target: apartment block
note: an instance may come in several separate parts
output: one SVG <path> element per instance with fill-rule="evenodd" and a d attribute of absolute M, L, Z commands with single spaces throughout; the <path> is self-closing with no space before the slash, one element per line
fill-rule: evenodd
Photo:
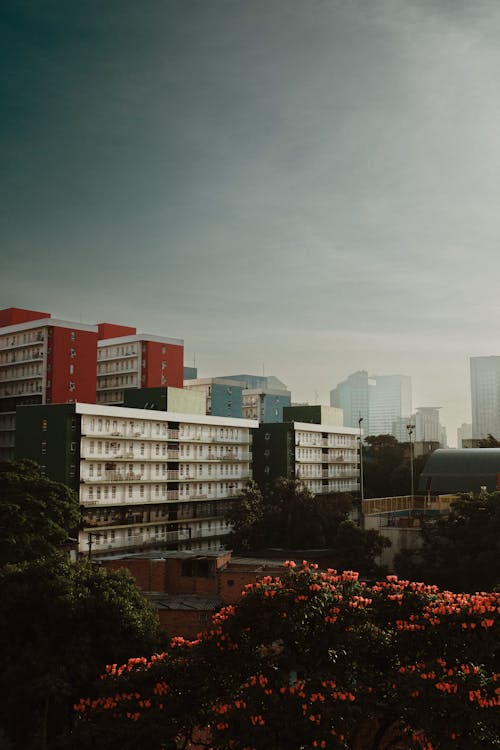
<path fill-rule="evenodd" d="M 99 323 L 99 338 L 97 356 L 97 396 L 96 400 L 98 404 L 119 405 L 124 404 L 124 391 L 128 388 L 145 388 L 169 386 L 183 388 L 183 367 L 184 347 L 183 340 L 136 333 L 136 328 Z"/>
<path fill-rule="evenodd" d="M 291 406 L 291 393 L 287 390 L 264 388 L 248 389 L 243 391 L 243 418 L 256 419 L 260 422 L 283 422 L 283 408 Z"/>
<path fill-rule="evenodd" d="M 16 308 L 11 308 L 0 311 L 0 459 L 10 459 L 14 457 L 16 422 L 16 407 L 25 404 L 43 404 L 72 402 L 77 400 L 94 401 L 96 389 L 96 365 L 98 332 L 97 327 L 53 318 L 49 313 Z"/>
<path fill-rule="evenodd" d="M 184 388 L 187 390 L 204 394 L 206 413 L 207 415 L 240 418 L 243 416 L 243 391 L 246 386 L 244 382 L 235 381 L 231 379 L 217 378 L 197 378 L 184 380 Z"/>
<path fill-rule="evenodd" d="M 17 411 L 19 438 L 16 449 L 16 456 L 30 458 L 41 464 L 47 476 L 73 487 L 78 494 L 82 512 L 82 522 L 78 542 L 79 555 L 94 553 L 110 555 L 118 552 L 159 548 L 170 550 L 208 550 L 221 548 L 230 529 L 224 518 L 227 509 L 251 478 L 251 431 L 258 423 L 248 420 L 210 417 L 205 415 L 183 415 L 167 412 L 79 403 L 60 405 L 21 406 Z"/>
<path fill-rule="evenodd" d="M 303 422 L 288 422 L 280 424 L 274 423 L 261 424 L 254 435 L 253 462 L 254 478 L 261 486 L 279 477 L 299 480 L 315 495 L 320 494 L 344 492 L 355 492 L 359 490 L 359 466 L 358 437 L 359 433 L 357 429 L 324 424 L 315 424 Z"/>

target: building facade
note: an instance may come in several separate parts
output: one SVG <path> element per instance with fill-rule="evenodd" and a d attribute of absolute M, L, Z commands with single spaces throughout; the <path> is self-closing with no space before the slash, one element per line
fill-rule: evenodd
<path fill-rule="evenodd" d="M 344 425 L 348 427 L 357 427 L 361 418 L 363 429 L 365 435 L 371 434 L 369 414 L 369 384 L 370 380 L 367 371 L 359 371 L 350 375 L 330 392 L 330 406 L 342 409 L 344 417 Z"/>
<path fill-rule="evenodd" d="M 291 405 L 291 393 L 286 390 L 270 389 L 270 388 L 245 389 L 242 396 L 243 404 L 243 418 L 255 419 L 261 422 L 283 422 L 283 410 Z"/>
<path fill-rule="evenodd" d="M 15 308 L 0 311 L 0 459 L 10 459 L 14 457 L 16 422 L 16 407 L 23 404 L 43 404 L 72 402 L 78 400 L 95 401 L 96 383 L 96 364 L 98 332 L 97 327 L 55 319 L 48 313 Z"/>
<path fill-rule="evenodd" d="M 182 340 L 136 333 L 133 328 L 100 324 L 99 331 L 101 339 L 98 343 L 97 358 L 97 404 L 122 405 L 124 401 L 124 391 L 128 388 L 145 388 L 171 386 L 183 388 L 183 367 L 184 345 Z"/>
<path fill-rule="evenodd" d="M 403 375 L 378 375 L 371 378 L 372 382 L 369 387 L 369 424 L 370 434 L 376 435 L 381 434 L 392 434 L 392 423 L 401 418 L 411 415 L 412 411 L 411 384 L 411 377 Z"/>
<path fill-rule="evenodd" d="M 500 441 L 500 356 L 470 357 L 471 389 L 472 423 L 472 438 L 477 439 L 487 438 L 489 434 Z"/>
<path fill-rule="evenodd" d="M 330 402 L 332 406 L 343 409 L 344 415 L 344 425 L 351 427 L 357 427 L 361 418 L 364 435 L 392 434 L 397 437 L 394 433 L 394 428 L 399 433 L 403 421 L 410 418 L 412 412 L 411 377 L 403 375 L 377 375 L 369 376 L 367 371 L 359 371 L 349 376 L 334 389 L 330 393 Z"/>
<path fill-rule="evenodd" d="M 187 390 L 200 392 L 204 394 L 205 402 L 205 410 L 207 415 L 237 418 L 242 418 L 243 414 L 243 391 L 246 385 L 242 382 L 234 381 L 230 379 L 216 378 L 201 378 L 199 379 L 188 379 L 184 381 L 184 388 Z"/>
<path fill-rule="evenodd" d="M 23 407 L 18 409 L 18 440 L 16 444 L 16 457 L 30 458 L 41 464 L 47 476 L 70 486 L 78 493 L 82 514 L 78 545 L 79 555 L 89 554 L 89 548 L 100 554 L 113 554 L 120 551 L 160 548 L 176 550 L 220 549 L 230 528 L 225 520 L 227 509 L 251 478 L 251 429 L 258 427 L 256 422 L 199 415 L 182 415 L 166 412 L 77 403 L 64 405 Z"/>
<path fill-rule="evenodd" d="M 334 493 L 355 492 L 359 491 L 359 473 L 358 430 L 354 428 L 338 427 L 333 425 L 296 422 L 288 422 L 280 424 L 273 423 L 261 424 L 254 434 L 253 465 L 254 478 L 259 484 L 264 485 L 280 477 L 300 480 L 314 495 Z"/>

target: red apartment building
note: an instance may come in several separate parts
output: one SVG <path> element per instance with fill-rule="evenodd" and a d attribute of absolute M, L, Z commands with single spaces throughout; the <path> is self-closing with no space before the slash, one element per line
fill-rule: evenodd
<path fill-rule="evenodd" d="M 98 325 L 99 335 L 97 358 L 97 403 L 105 405 L 122 405 L 124 401 L 124 389 L 129 388 L 173 387 L 183 388 L 184 345 L 183 340 L 137 333 L 135 328 L 104 323 Z"/>
<path fill-rule="evenodd" d="M 50 313 L 18 308 L 0 309 L 0 459 L 14 459 L 16 409 L 17 405 L 82 402 L 122 405 L 124 388 L 159 387 L 164 386 L 183 387 L 183 341 L 138 333 L 134 327 L 105 323 L 89 325 L 52 318 Z"/>
<path fill-rule="evenodd" d="M 96 385 L 96 369 L 98 330 L 95 326 L 55 319 L 48 313 L 16 308 L 0 310 L 0 459 L 12 459 L 14 455 L 15 423 L 16 406 L 24 404 L 64 403 L 78 401 L 95 403 Z"/>

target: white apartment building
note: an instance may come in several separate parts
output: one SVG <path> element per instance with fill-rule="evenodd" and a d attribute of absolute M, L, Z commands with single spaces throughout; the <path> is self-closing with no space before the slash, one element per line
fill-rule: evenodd
<path fill-rule="evenodd" d="M 141 550 L 153 547 L 181 550 L 199 550 L 220 549 L 230 529 L 224 517 L 229 506 L 251 478 L 251 431 L 258 423 L 247 420 L 76 403 L 41 407 L 27 407 L 20 412 L 19 422 L 24 440 L 25 455 L 48 467 L 58 465 L 58 471 L 52 470 L 52 477 L 73 486 L 78 493 L 82 511 L 82 527 L 79 534 L 78 549 L 80 555 L 88 554 L 90 548 L 101 555 L 126 550 Z"/>
<path fill-rule="evenodd" d="M 296 422 L 261 424 L 254 437 L 254 477 L 260 483 L 269 482 L 279 477 L 294 478 L 300 480 L 314 495 L 334 493 L 355 492 L 359 490 L 359 430 L 355 428 L 341 427 L 332 425 Z"/>

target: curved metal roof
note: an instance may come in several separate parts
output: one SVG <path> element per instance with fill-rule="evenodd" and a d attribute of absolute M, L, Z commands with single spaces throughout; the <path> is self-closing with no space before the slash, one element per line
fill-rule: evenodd
<path fill-rule="evenodd" d="M 479 491 L 483 487 L 487 487 L 488 491 L 494 491 L 498 489 L 500 474 L 500 448 L 476 448 L 472 449 L 438 449 L 430 455 L 420 476 L 419 485 L 419 491 L 426 491 L 447 493 Z"/>

